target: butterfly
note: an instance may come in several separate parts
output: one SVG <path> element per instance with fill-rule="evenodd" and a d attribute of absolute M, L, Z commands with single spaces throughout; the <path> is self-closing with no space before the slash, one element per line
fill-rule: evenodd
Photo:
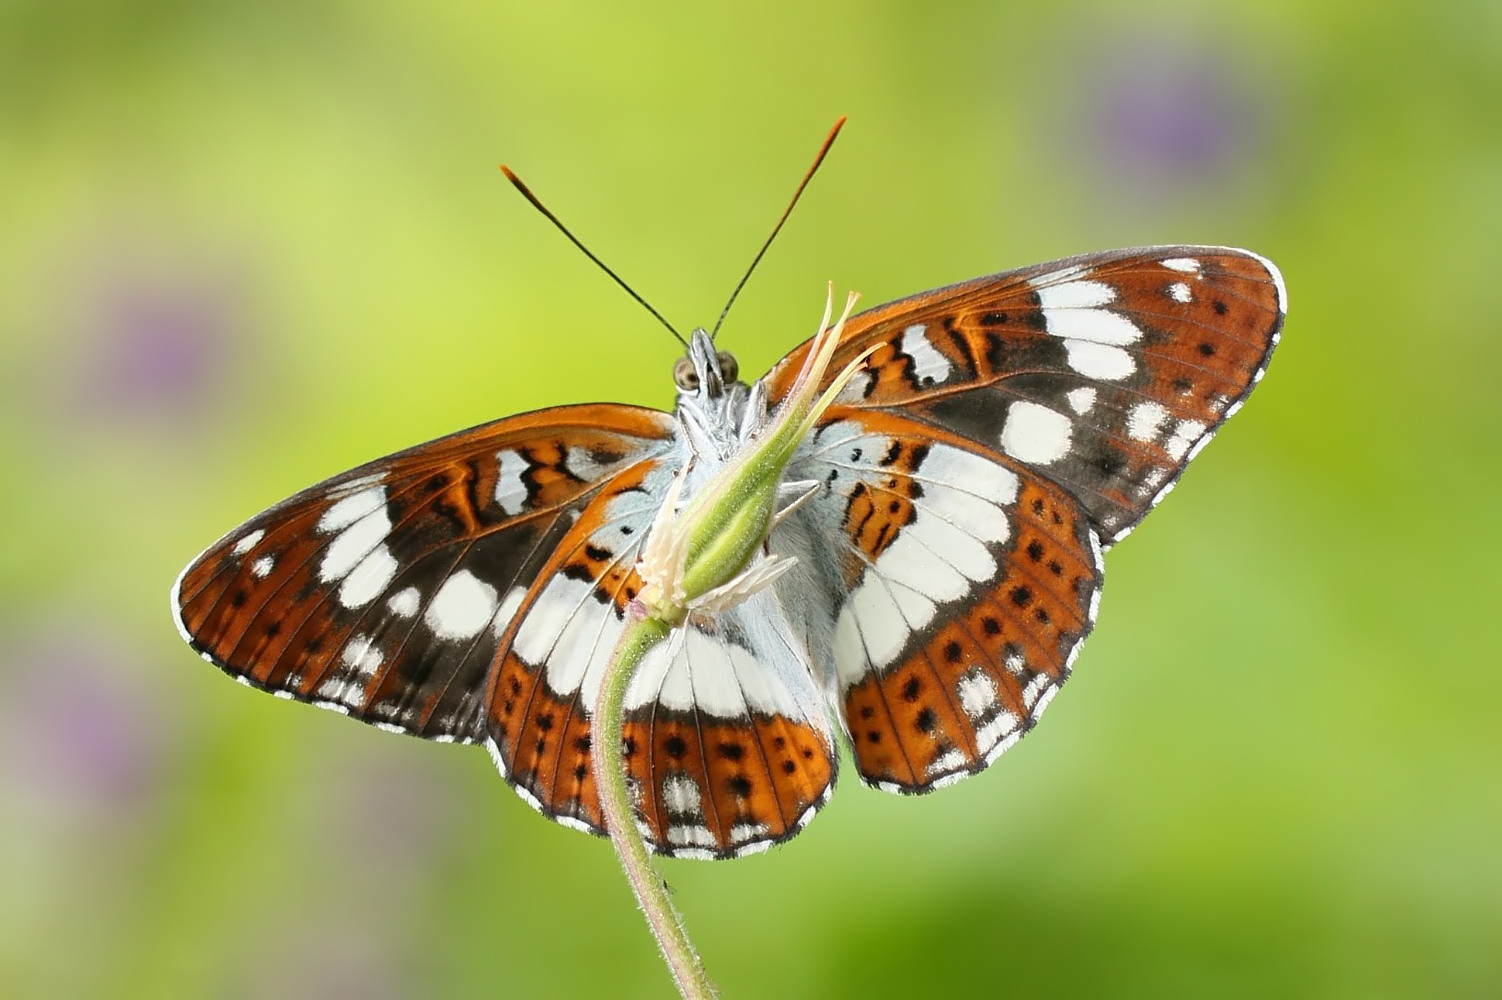
<path fill-rule="evenodd" d="M 642 832 L 656 853 L 720 859 L 759 851 L 799 833 L 832 792 L 839 739 L 847 740 L 862 781 L 893 793 L 924 793 L 981 771 L 1028 732 L 1066 679 L 1098 611 L 1105 551 L 1139 523 L 1262 377 L 1284 321 L 1287 292 L 1275 266 L 1248 250 L 1176 245 L 1095 253 L 984 277 L 878 306 L 846 322 L 830 370 L 869 355 L 802 443 L 786 473 L 807 495 L 768 536 L 766 552 L 797 563 L 766 590 L 727 610 L 691 618 L 643 661 L 627 692 L 623 752 Z M 180 633 L 202 657 L 249 686 L 337 711 L 381 728 L 444 742 L 485 744 L 506 781 L 538 812 L 571 828 L 604 832 L 590 756 L 590 707 L 641 580 L 636 565 L 655 515 L 682 470 L 711 465 L 737 428 L 782 406 L 810 347 L 798 346 L 751 387 L 740 380 L 734 357 L 697 329 L 675 371 L 675 413 L 619 404 L 567 405 L 500 419 L 371 462 L 298 493 L 230 531 L 187 566 L 171 592 Z"/>

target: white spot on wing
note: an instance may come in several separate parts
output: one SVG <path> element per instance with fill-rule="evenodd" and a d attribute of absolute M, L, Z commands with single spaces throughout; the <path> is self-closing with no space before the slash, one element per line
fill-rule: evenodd
<path fill-rule="evenodd" d="M 702 817 L 702 796 L 698 783 L 690 776 L 680 771 L 666 776 L 662 783 L 662 788 L 664 804 L 669 814 Z"/>
<path fill-rule="evenodd" d="M 666 840 L 677 849 L 673 852 L 675 857 L 696 858 L 708 860 L 713 857 L 712 852 L 680 848 L 714 848 L 716 844 L 715 838 L 707 826 L 696 824 L 691 825 L 672 825 L 666 829 Z"/>
<path fill-rule="evenodd" d="M 518 586 L 512 588 L 501 602 L 495 616 L 493 629 L 498 639 L 503 635 L 526 597 L 526 589 Z"/>
<path fill-rule="evenodd" d="M 983 541 L 1004 541 L 1009 535 L 1009 522 L 988 497 L 995 494 L 976 495 L 981 488 L 971 479 L 945 480 L 956 485 L 942 485 L 924 479 L 924 495 L 919 502 L 920 508 L 932 512 L 942 519 Z M 1016 498 L 1013 493 L 1010 498 L 998 495 L 997 502 L 1008 503 Z"/>
<path fill-rule="evenodd" d="M 568 828 L 587 833 L 593 833 L 595 829 L 586 822 L 576 817 L 563 814 L 557 814 L 552 817 L 556 822 Z"/>
<path fill-rule="evenodd" d="M 1036 288 L 1040 288 L 1071 279 L 1085 277 L 1089 272 L 1085 265 L 1074 264 L 1058 270 L 1040 275 L 1029 280 L 1029 284 Z"/>
<path fill-rule="evenodd" d="M 1095 281 L 1075 281 L 1039 287 L 1035 291 L 1045 312 L 1055 309 L 1091 309 L 1109 304 L 1116 299 L 1116 291 L 1109 285 Z"/>
<path fill-rule="evenodd" d="M 1150 442 L 1156 439 L 1163 422 L 1167 419 L 1168 413 L 1162 405 L 1154 401 L 1146 401 L 1135 404 L 1128 413 L 1127 430 L 1130 437 L 1140 442 Z"/>
<path fill-rule="evenodd" d="M 923 602 L 915 604 L 904 599 L 902 591 L 910 589 L 938 602 L 952 601 L 965 595 L 970 588 L 968 579 L 946 558 L 929 547 L 922 528 L 923 523 L 933 519 L 920 516 L 901 530 L 899 536 L 881 555 L 876 563 L 876 571 L 893 582 L 893 594 L 910 624 L 920 627 L 932 620 L 934 609 L 931 603 Z M 983 558 L 994 566 L 983 544 L 969 538 L 964 548 L 955 550 L 956 559 L 972 563 Z M 929 532 L 933 541 L 944 536 L 939 532 Z"/>
<path fill-rule="evenodd" d="M 915 324 L 906 328 L 899 342 L 899 350 L 910 357 L 913 363 L 913 374 L 919 384 L 943 383 L 952 375 L 953 367 L 948 358 L 935 348 L 925 334 L 926 328 L 923 324 Z"/>
<path fill-rule="evenodd" d="M 1006 512 L 993 507 L 979 524 L 969 524 L 963 529 L 941 517 L 935 516 L 932 508 L 920 501 L 918 517 L 904 528 L 898 539 L 882 556 L 884 570 L 893 550 L 910 534 L 932 558 L 937 558 L 972 581 L 989 581 L 996 573 L 996 564 L 985 544 L 974 533 L 984 534 L 989 541 L 1004 541 L 1009 534 Z M 904 576 L 910 571 L 892 559 L 892 569 Z M 935 596 L 941 588 L 924 585 L 923 591 Z"/>
<path fill-rule="evenodd" d="M 1039 673 L 1026 686 L 1022 693 L 1023 705 L 1029 712 L 1033 712 L 1042 692 L 1053 683 L 1050 675 Z"/>
<path fill-rule="evenodd" d="M 965 450 L 937 444 L 931 447 L 917 474 L 919 479 L 954 485 L 986 498 L 989 503 L 1008 504 L 1015 502 L 1019 487 L 1019 480 L 1015 474 L 1003 466 Z"/>
<path fill-rule="evenodd" d="M 864 400 L 867 392 L 876 378 L 876 373 L 868 369 L 864 369 L 856 374 L 841 390 L 836 397 L 836 402 L 843 404 L 858 404 Z"/>
<path fill-rule="evenodd" d="M 1051 685 L 1042 693 L 1032 710 L 1035 721 L 1040 716 L 1059 691 L 1059 685 Z"/>
<path fill-rule="evenodd" d="M 757 606 L 770 598 L 758 595 L 737 613 L 747 646 L 724 635 L 712 634 L 691 623 L 682 627 L 670 639 L 654 648 L 644 659 L 628 687 L 625 702 L 628 709 L 637 709 L 652 703 L 679 710 L 695 709 L 718 717 L 744 717 L 748 710 L 798 720 L 810 720 L 822 728 L 823 717 L 815 694 L 804 705 L 792 689 L 801 676 L 807 684 L 808 667 L 792 653 L 787 640 L 774 631 L 771 646 L 756 641 L 759 630 L 746 627 L 755 624 L 762 629 L 775 628 L 767 612 Z M 585 691 L 598 691 L 598 670 L 584 682 Z"/>
<path fill-rule="evenodd" d="M 975 671 L 962 677 L 956 687 L 962 709 L 973 720 L 980 720 L 996 707 L 998 700 L 997 688 L 991 677 L 983 671 Z"/>
<path fill-rule="evenodd" d="M 375 648 L 373 638 L 362 633 L 351 638 L 344 648 L 340 658 L 344 665 L 354 670 L 362 680 L 370 680 L 383 661 L 383 657 L 379 649 Z"/>
<path fill-rule="evenodd" d="M 1192 293 L 1189 285 L 1183 282 L 1174 282 L 1168 289 L 1169 295 L 1176 301 L 1180 303 L 1187 303 L 1191 301 L 1192 297 Z"/>
<path fill-rule="evenodd" d="M 362 607 L 380 595 L 393 580 L 400 567 L 385 544 L 380 544 L 370 551 L 346 576 L 338 591 L 338 600 L 346 608 Z"/>
<path fill-rule="evenodd" d="M 1198 273 L 1201 267 L 1200 263 L 1197 259 L 1187 258 L 1170 258 L 1162 261 L 1162 266 L 1172 270 L 1187 273 Z"/>
<path fill-rule="evenodd" d="M 553 691 L 561 692 L 580 691 L 585 705 L 593 705 L 597 697 L 600 680 L 623 627 L 612 606 L 600 605 L 592 599 L 593 584 L 556 576 L 529 611 L 519 628 L 514 646 L 531 663 L 546 663 L 546 680 Z M 665 644 L 660 644 L 652 652 L 657 653 Z"/>
<path fill-rule="evenodd" d="M 770 831 L 766 825 L 761 823 L 737 823 L 731 827 L 730 836 L 733 842 L 743 842 L 758 838 L 767 837 Z"/>
<path fill-rule="evenodd" d="M 321 707 L 327 708 L 347 714 L 347 707 L 362 707 L 364 700 L 364 690 L 363 683 L 353 679 L 348 680 L 332 675 L 320 685 L 315 694 L 317 698 L 324 699 L 326 704 L 314 703 Z"/>
<path fill-rule="evenodd" d="M 1016 715 L 1008 711 L 1002 711 L 993 719 L 978 730 L 976 736 L 978 745 L 982 747 L 988 747 L 1004 735 L 1011 732 L 1017 728 L 1020 722 Z"/>
<path fill-rule="evenodd" d="M 508 774 L 508 769 L 497 744 L 490 738 L 485 739 L 485 746 L 500 774 L 505 778 Z"/>
<path fill-rule="evenodd" d="M 528 492 L 522 477 L 529 467 L 528 463 L 518 452 L 508 449 L 497 453 L 499 469 L 495 493 L 496 503 L 507 516 L 517 516 L 524 507 Z"/>
<path fill-rule="evenodd" d="M 367 475 L 354 478 L 343 483 L 329 493 L 330 497 L 349 494 L 381 483 L 385 477 L 385 472 L 376 472 Z"/>
<path fill-rule="evenodd" d="M 1131 344 L 1141 339 L 1141 331 L 1124 316 L 1105 309 L 1067 309 L 1044 309 L 1047 332 L 1056 337 L 1116 346 Z"/>
<path fill-rule="evenodd" d="M 420 604 L 420 593 L 415 586 L 409 586 L 391 596 L 387 603 L 388 610 L 399 617 L 410 618 L 416 615 Z"/>
<path fill-rule="evenodd" d="M 658 655 L 643 662 L 639 670 L 640 684 L 633 683 L 627 693 L 627 706 L 643 705 L 655 695 L 662 706 L 681 710 L 697 709 L 721 717 L 744 716 L 748 707 L 739 682 L 739 672 L 735 659 L 736 651 L 750 658 L 738 647 L 689 625 L 685 627 L 668 642 L 657 647 Z M 755 673 L 758 665 L 751 661 L 740 665 Z M 775 698 L 771 693 L 762 690 L 762 694 Z M 775 711 L 779 706 L 766 706 Z"/>
<path fill-rule="evenodd" d="M 328 510 L 320 521 L 320 527 L 327 521 L 342 528 L 325 551 L 318 570 L 319 579 L 325 583 L 344 578 L 385 539 L 392 526 L 384 502 L 384 488 L 377 488 L 346 499 Z M 343 504 L 362 499 L 361 505 L 349 507 L 337 518 L 330 518 Z M 357 510 L 365 511 L 358 517 L 346 522 L 344 515 Z"/>
<path fill-rule="evenodd" d="M 548 815 L 548 813 L 543 804 L 529 789 L 522 785 L 518 784 L 513 787 L 519 797 L 537 812 Z"/>
<path fill-rule="evenodd" d="M 856 590 L 847 601 L 840 615 L 842 621 L 847 615 L 852 618 L 871 664 L 879 669 L 894 662 L 907 641 L 909 630 L 901 612 L 886 588 L 877 581 L 871 581 Z"/>
<path fill-rule="evenodd" d="M 888 577 L 887 584 L 893 599 L 903 619 L 911 630 L 923 627 L 933 620 L 937 612 L 936 603 L 914 588 Z M 965 591 L 963 579 L 950 568 L 946 567 L 952 581 L 957 580 L 960 585 L 960 595 Z M 930 589 L 931 581 L 924 581 L 924 589 Z"/>
<path fill-rule="evenodd" d="M 854 617 L 849 609 L 848 604 L 841 611 L 837 619 L 834 642 L 834 655 L 837 675 L 842 686 L 847 687 L 856 683 L 864 676 L 868 666 L 868 657 Z"/>
<path fill-rule="evenodd" d="M 1102 344 L 1084 340 L 1066 339 L 1064 343 L 1067 364 L 1077 372 L 1089 378 L 1111 381 L 1121 380 L 1133 374 L 1137 367 L 1130 353 L 1120 347 Z"/>
<path fill-rule="evenodd" d="M 1010 405 L 1000 437 L 1001 446 L 1008 455 L 1021 461 L 1044 464 L 1059 460 L 1069 452 L 1072 435 L 1072 424 L 1068 417 L 1039 404 L 1027 401 L 1017 401 Z"/>
<path fill-rule="evenodd" d="M 362 490 L 338 501 L 322 514 L 316 526 L 318 531 L 324 533 L 331 533 L 351 526 L 385 507 L 385 488 L 377 486 Z"/>
<path fill-rule="evenodd" d="M 1186 419 L 1179 421 L 1172 436 L 1164 446 L 1166 451 L 1176 460 L 1183 459 L 1191 446 L 1197 441 L 1207 428 L 1205 424 L 1198 421 Z"/>
<path fill-rule="evenodd" d="M 531 606 L 515 635 L 512 648 L 526 663 L 536 666 L 547 660 L 570 616 L 580 605 L 587 584 L 557 575 L 544 589 Z"/>
<path fill-rule="evenodd" d="M 808 714 L 777 674 L 775 666 L 759 660 L 752 652 L 732 643 L 726 643 L 740 691 L 744 697 L 746 708 L 766 714 L 778 714 L 791 719 L 804 719 Z"/>
<path fill-rule="evenodd" d="M 263 579 L 271 573 L 274 567 L 275 563 L 274 557 L 267 555 L 259 558 L 252 563 L 251 568 L 251 572 L 254 577 L 258 579 Z"/>
<path fill-rule="evenodd" d="M 928 765 L 927 771 L 928 775 L 933 776 L 965 766 L 967 762 L 965 755 L 960 750 L 956 749 L 948 752 L 937 758 Z"/>
<path fill-rule="evenodd" d="M 674 644 L 662 643 L 654 652 L 658 653 L 662 664 L 661 672 L 655 674 L 660 678 L 656 687 L 658 703 L 667 708 L 682 711 L 691 710 L 695 704 L 695 693 L 689 662 L 686 657 L 678 655 L 682 647 L 681 643 L 686 637 L 680 633 L 680 643 Z M 633 692 L 628 691 L 628 704 L 632 699 Z M 643 663 L 643 673 L 647 668 L 647 664 Z"/>
<path fill-rule="evenodd" d="M 236 542 L 232 550 L 232 555 L 241 556 L 249 552 L 265 535 L 264 529 L 258 529 L 249 533 Z"/>
<path fill-rule="evenodd" d="M 987 764 L 993 763 L 999 756 L 1018 742 L 1022 735 L 1022 731 L 1012 731 L 1009 736 L 1002 740 L 984 754 Z M 1003 719 L 1016 719 L 1009 713 L 1004 713 L 1001 717 L 986 728 L 983 732 L 988 732 Z"/>
<path fill-rule="evenodd" d="M 1096 389 L 1088 387 L 1083 387 L 1069 391 L 1066 395 L 1067 401 L 1076 414 L 1082 415 L 1086 413 L 1093 407 L 1096 397 Z"/>
<path fill-rule="evenodd" d="M 871 665 L 879 669 L 893 662 L 907 644 L 912 631 L 927 626 L 939 616 L 939 607 L 973 592 L 975 581 L 989 581 L 998 570 L 988 545 L 1011 537 L 1010 517 L 1004 505 L 1015 503 L 1019 486 L 1017 475 L 1002 466 L 961 449 L 935 443 L 914 476 L 924 489 L 915 503 L 916 515 L 868 568 L 841 608 L 836 624 L 834 650 L 838 678 L 847 685 L 857 682 Z M 885 438 L 865 438 L 860 448 L 878 456 L 887 446 Z M 852 441 L 842 441 L 835 447 L 849 447 Z"/>
<path fill-rule="evenodd" d="M 454 640 L 469 639 L 479 634 L 490 622 L 498 607 L 497 592 L 494 587 L 480 580 L 467 570 L 460 570 L 449 577 L 435 593 L 424 615 L 424 621 L 438 638 Z"/>

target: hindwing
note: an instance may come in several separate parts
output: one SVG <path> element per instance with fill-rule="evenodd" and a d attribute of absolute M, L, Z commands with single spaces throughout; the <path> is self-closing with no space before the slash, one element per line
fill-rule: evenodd
<path fill-rule="evenodd" d="M 833 618 L 833 665 L 838 681 L 838 702 L 864 780 L 891 791 L 924 791 L 982 769 L 1028 730 L 1070 671 L 1075 652 L 1093 624 L 1103 575 L 1096 529 L 1068 493 L 1016 461 L 952 432 L 886 414 L 834 409 L 799 458 L 797 471 L 826 484 L 803 515 L 827 541 L 831 587 L 841 594 Z"/>
<path fill-rule="evenodd" d="M 765 592 L 713 617 L 692 617 L 642 661 L 626 693 L 623 751 L 642 832 L 655 852 L 688 857 L 722 857 L 757 851 L 797 833 L 827 797 L 834 779 L 833 737 L 803 639 L 794 637 L 775 593 Z M 652 519 L 665 499 L 674 469 L 667 462 L 652 462 L 599 492 L 556 547 L 532 591 L 518 597 L 518 610 L 507 629 L 486 700 L 489 750 L 503 774 L 535 809 L 568 825 L 601 834 L 603 823 L 592 769 L 590 717 L 609 660 L 624 631 L 626 606 L 641 587 L 635 565 Z"/>

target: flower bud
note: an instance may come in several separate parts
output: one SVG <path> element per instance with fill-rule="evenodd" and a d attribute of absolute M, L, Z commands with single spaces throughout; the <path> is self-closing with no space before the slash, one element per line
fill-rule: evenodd
<path fill-rule="evenodd" d="M 847 365 L 821 395 L 817 389 L 838 345 L 844 325 L 858 296 L 851 292 L 841 318 L 831 327 L 833 285 L 825 313 L 796 380 L 774 418 L 732 455 L 681 513 L 675 513 L 683 475 L 678 474 L 653 524 L 637 569 L 644 585 L 639 597 L 647 614 L 677 625 L 693 610 L 722 611 L 767 586 L 796 562 L 772 557 L 755 561 L 774 525 L 781 483 L 788 463 L 821 414 L 862 366 L 870 350 Z"/>

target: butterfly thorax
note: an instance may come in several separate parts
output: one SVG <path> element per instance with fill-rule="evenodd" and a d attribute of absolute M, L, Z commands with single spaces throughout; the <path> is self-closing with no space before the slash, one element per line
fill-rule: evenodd
<path fill-rule="evenodd" d="M 732 354 L 717 350 L 708 332 L 701 328 L 693 331 L 687 355 L 676 364 L 674 376 L 678 390 L 676 413 L 683 441 L 692 457 L 714 465 L 722 464 L 766 421 L 765 393 L 753 390 L 738 379 L 738 366 Z"/>

